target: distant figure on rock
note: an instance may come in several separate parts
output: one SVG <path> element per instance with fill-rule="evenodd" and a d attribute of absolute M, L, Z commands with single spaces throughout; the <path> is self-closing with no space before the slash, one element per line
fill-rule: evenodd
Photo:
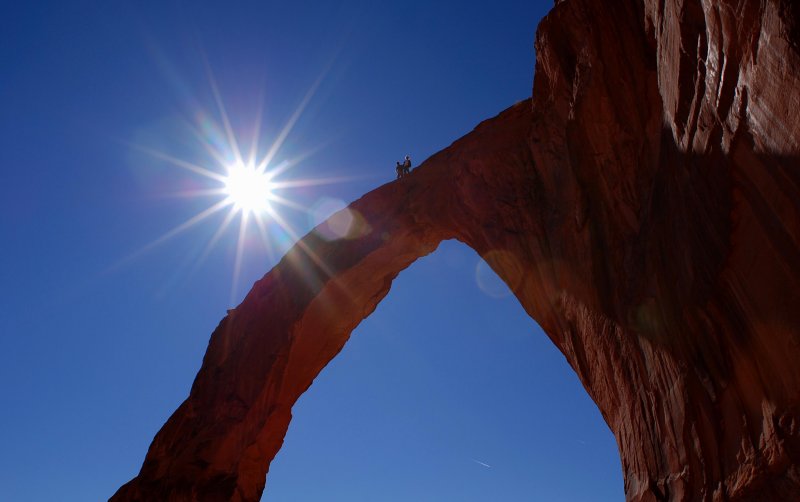
<path fill-rule="evenodd" d="M 411 160 L 409 155 L 406 155 L 405 158 L 402 168 L 403 174 L 404 176 L 410 173 L 411 164 Z"/>
<path fill-rule="evenodd" d="M 396 162 L 396 166 L 397 180 L 409 174 L 411 166 L 411 160 L 409 155 L 406 155 L 403 164 Z"/>

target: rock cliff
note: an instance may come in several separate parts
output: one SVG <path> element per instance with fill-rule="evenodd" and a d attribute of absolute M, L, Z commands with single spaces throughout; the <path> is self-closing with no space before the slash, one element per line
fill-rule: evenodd
<path fill-rule="evenodd" d="M 155 437 L 139 475 L 118 491 L 112 501 L 213 500 L 258 501 L 269 465 L 282 443 L 294 404 L 324 366 L 340 351 L 354 328 L 376 307 L 400 272 L 446 239 L 458 239 L 475 249 L 511 287 L 519 301 L 565 355 L 617 438 L 624 472 L 626 497 L 632 501 L 800 500 L 800 106 L 800 4 L 789 0 L 648 0 L 640 1 L 560 0 L 539 26 L 536 39 L 536 71 L 532 99 L 515 105 L 434 156 L 407 177 L 371 191 L 304 237 L 218 326 L 190 394 Z"/>

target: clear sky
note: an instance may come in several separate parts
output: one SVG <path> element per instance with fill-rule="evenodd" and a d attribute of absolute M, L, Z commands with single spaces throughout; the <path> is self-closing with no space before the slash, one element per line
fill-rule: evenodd
<path fill-rule="evenodd" d="M 416 164 L 512 104 L 531 95 L 534 29 L 552 2 L 498 0 L 491 2 L 410 1 L 258 2 L 257 1 L 77 1 L 4 3 L 0 24 L 0 285 L 0 396 L 0 501 L 103 501 L 137 473 L 153 435 L 187 395 L 213 328 L 292 243 L 333 210 L 393 178 L 393 163 L 409 153 Z M 348 345 L 299 401 L 284 445 L 272 465 L 264 501 L 599 501 L 623 499 L 621 470 L 615 440 L 563 357 L 472 249 L 449 241 L 402 273 L 376 312 L 359 326 Z M 275 179 L 287 182 L 272 205 L 284 224 L 265 218 L 263 240 L 252 219 L 242 240 L 238 215 L 219 234 L 227 208 L 180 232 L 169 232 L 221 199 L 219 194 L 188 195 L 220 184 L 177 164 L 188 163 L 222 174 L 226 169 L 210 152 L 233 158 L 218 101 L 224 105 L 234 136 L 246 152 L 257 137 L 259 158 L 287 131 L 269 166 L 292 165 Z M 287 185 L 302 180 L 337 181 L 330 183 Z"/>

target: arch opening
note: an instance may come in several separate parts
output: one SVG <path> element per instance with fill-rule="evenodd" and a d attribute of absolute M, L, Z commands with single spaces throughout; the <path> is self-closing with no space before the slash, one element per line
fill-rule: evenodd
<path fill-rule="evenodd" d="M 567 361 L 500 280 L 472 249 L 456 241 L 444 241 L 435 252 L 417 261 L 395 279 L 391 291 L 352 334 L 344 349 L 336 356 L 293 407 L 293 417 L 281 451 L 272 462 L 262 501 L 295 500 L 526 500 L 530 498 L 618 500 L 624 496 L 621 469 L 615 439 Z"/>

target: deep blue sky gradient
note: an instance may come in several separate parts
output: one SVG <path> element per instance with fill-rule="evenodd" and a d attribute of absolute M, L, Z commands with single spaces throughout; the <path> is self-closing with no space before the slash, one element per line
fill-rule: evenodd
<path fill-rule="evenodd" d="M 219 140 L 212 124 L 220 124 L 209 75 L 213 76 L 238 138 L 247 145 L 259 110 L 263 110 L 260 134 L 263 154 L 318 80 L 319 85 L 275 160 L 304 158 L 284 179 L 340 177 L 349 181 L 288 190 L 280 194 L 311 210 L 279 209 L 298 235 L 307 233 L 320 216 L 393 178 L 393 163 L 407 153 L 418 163 L 510 105 L 531 95 L 534 29 L 551 2 L 521 1 L 467 2 L 194 2 L 173 0 L 157 2 L 112 1 L 24 2 L 3 5 L 0 21 L 0 243 L 0 355 L 0 383 L 4 404 L 0 410 L 0 501 L 103 501 L 138 471 L 152 437 L 188 393 L 213 328 L 292 243 L 292 236 L 269 224 L 270 249 L 253 238 L 246 243 L 240 280 L 233 282 L 238 226 L 234 222 L 202 261 L 203 250 L 223 219 L 222 213 L 144 252 L 136 252 L 215 201 L 211 198 L 175 197 L 176 192 L 205 187 L 206 180 L 143 152 L 143 147 L 221 171 L 190 130 L 205 125 L 205 141 Z M 299 402 L 283 448 L 271 466 L 264 501 L 598 501 L 622 499 L 622 480 L 615 440 L 561 354 L 472 250 L 448 241 L 400 275 L 389 294 Z"/>

